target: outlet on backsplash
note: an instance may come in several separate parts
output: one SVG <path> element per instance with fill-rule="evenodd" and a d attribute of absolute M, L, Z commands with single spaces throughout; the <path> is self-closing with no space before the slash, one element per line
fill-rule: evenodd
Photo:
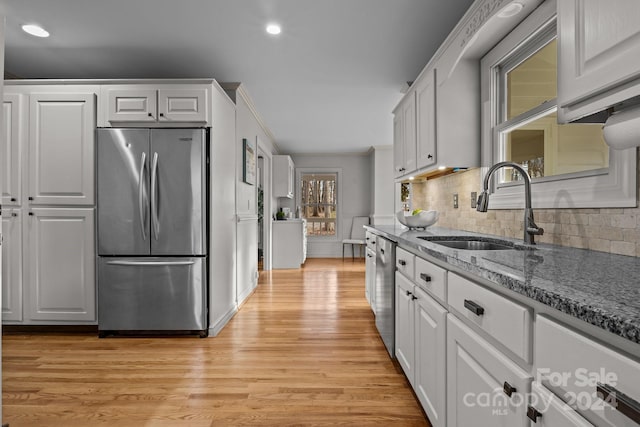
<path fill-rule="evenodd" d="M 458 193 L 454 193 L 453 196 L 453 208 L 457 209 L 458 207 Z"/>
<path fill-rule="evenodd" d="M 477 192 L 471 192 L 471 203 L 470 207 L 473 209 L 475 209 L 477 206 L 477 201 L 478 197 L 477 196 Z"/>

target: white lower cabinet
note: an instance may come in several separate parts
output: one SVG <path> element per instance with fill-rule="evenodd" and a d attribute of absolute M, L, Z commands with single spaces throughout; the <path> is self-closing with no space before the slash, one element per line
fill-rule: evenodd
<path fill-rule="evenodd" d="M 2 320 L 7 321 L 22 321 L 22 221 L 20 209 L 2 209 L 2 234 L 3 238 L 2 247 Z"/>
<path fill-rule="evenodd" d="M 416 286 L 414 292 L 416 298 L 414 310 L 415 370 L 414 390 L 433 427 L 446 427 L 446 323 L 447 311 L 433 298 Z"/>
<path fill-rule="evenodd" d="M 535 381 L 532 386 L 532 391 L 530 399 L 530 403 L 527 409 L 527 415 L 531 421 L 531 426 L 550 427 L 592 427 L 593 425 L 583 418 L 573 409 L 539 383 Z"/>
<path fill-rule="evenodd" d="M 412 386 L 414 385 L 414 338 L 413 293 L 414 284 L 397 271 L 395 277 L 396 286 L 395 295 L 395 337 L 396 357 L 404 372 Z"/>
<path fill-rule="evenodd" d="M 28 210 L 28 215 L 24 227 L 25 238 L 24 261 L 25 317 L 30 323 L 44 323 L 53 321 L 70 322 L 92 322 L 96 320 L 95 279 L 94 208 L 33 208 Z"/>
<path fill-rule="evenodd" d="M 453 315 L 449 314 L 447 318 L 447 426 L 452 427 L 484 426 L 499 427 L 512 427 L 527 426 L 529 421 L 526 416 L 527 398 L 530 392 L 531 376 Z"/>
<path fill-rule="evenodd" d="M 300 268 L 306 259 L 306 221 L 297 219 L 295 220 L 273 221 L 272 240 L 272 265 L 273 269 L 285 269 Z"/>
<path fill-rule="evenodd" d="M 376 256 L 375 251 L 367 247 L 366 251 L 365 264 L 365 295 L 369 304 L 375 314 L 375 299 L 376 261 Z"/>
<path fill-rule="evenodd" d="M 433 427 L 446 427 L 446 318 L 447 312 L 438 302 L 399 272 L 396 273 L 396 358 L 404 371 Z"/>

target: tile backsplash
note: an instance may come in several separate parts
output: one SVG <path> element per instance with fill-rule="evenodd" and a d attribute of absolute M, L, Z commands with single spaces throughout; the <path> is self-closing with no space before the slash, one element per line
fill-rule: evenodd
<path fill-rule="evenodd" d="M 534 209 L 536 224 L 544 229 L 544 236 L 536 236 L 536 241 L 540 242 L 640 257 L 640 208 L 566 209 Z M 480 192 L 482 184 L 481 169 L 473 169 L 438 178 L 412 184 L 412 208 L 433 209 L 440 211 L 438 225 L 458 229 L 517 238 L 523 238 L 523 210 L 490 210 L 486 213 L 480 213 L 471 208 L 471 192 Z M 459 208 L 454 210 L 452 200 L 454 192 L 459 195 Z M 637 183 L 640 201 L 640 168 L 639 168 Z M 640 150 L 638 162 L 640 166 Z"/>

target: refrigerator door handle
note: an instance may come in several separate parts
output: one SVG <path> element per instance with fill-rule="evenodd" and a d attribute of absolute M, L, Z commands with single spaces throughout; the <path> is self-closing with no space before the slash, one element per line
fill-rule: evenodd
<path fill-rule="evenodd" d="M 145 212 L 145 202 L 143 197 L 144 189 L 144 174 L 146 162 L 146 153 L 142 152 L 141 156 L 139 174 L 138 198 L 139 216 L 140 220 L 140 224 L 143 240 L 146 241 L 146 224 L 144 212 Z"/>
<path fill-rule="evenodd" d="M 109 261 L 106 263 L 110 265 L 133 266 L 181 266 L 192 265 L 196 262 L 192 261 L 132 261 L 128 261 L 120 260 L 118 261 Z"/>
<path fill-rule="evenodd" d="M 151 213 L 152 227 L 154 234 L 156 240 L 158 240 L 159 232 L 158 208 L 157 191 L 157 177 L 158 157 L 158 153 L 154 152 L 152 161 L 151 182 Z"/>

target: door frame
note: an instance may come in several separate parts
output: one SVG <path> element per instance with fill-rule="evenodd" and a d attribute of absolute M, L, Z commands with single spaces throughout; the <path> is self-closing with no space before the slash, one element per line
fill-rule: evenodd
<path fill-rule="evenodd" d="M 260 137 L 256 137 L 258 150 L 258 156 L 263 156 L 263 244 L 263 255 L 264 259 L 263 266 L 263 271 L 268 271 L 272 269 L 272 154 L 265 146 Z"/>

